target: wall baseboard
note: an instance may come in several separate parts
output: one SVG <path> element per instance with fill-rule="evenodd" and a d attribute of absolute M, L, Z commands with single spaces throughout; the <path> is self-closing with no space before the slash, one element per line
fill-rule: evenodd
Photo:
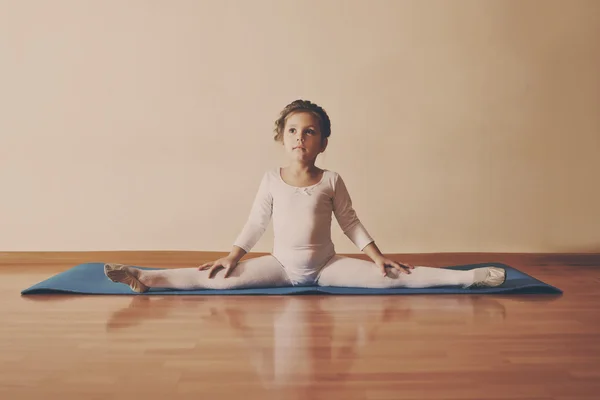
<path fill-rule="evenodd" d="M 129 264 L 155 266 L 193 266 L 225 256 L 229 252 L 189 251 L 66 251 L 48 252 L 44 251 L 34 252 L 0 252 L 0 266 L 37 266 L 63 264 L 69 264 L 73 265 L 89 262 L 115 262 Z M 416 265 L 443 266 L 490 262 L 499 262 L 515 265 L 529 265 L 600 266 L 600 253 L 472 253 L 464 252 L 448 253 L 413 253 L 409 254 L 391 253 L 384 254 L 391 258 Z M 262 252 L 248 253 L 245 258 L 252 258 L 269 254 Z M 369 258 L 364 254 L 347 254 L 341 253 L 341 255 L 365 259 Z"/>

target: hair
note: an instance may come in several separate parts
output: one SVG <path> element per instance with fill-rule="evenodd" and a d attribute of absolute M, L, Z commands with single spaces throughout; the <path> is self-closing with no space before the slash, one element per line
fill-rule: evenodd
<path fill-rule="evenodd" d="M 281 111 L 280 116 L 275 122 L 274 137 L 274 141 L 283 141 L 283 131 L 288 117 L 294 113 L 303 112 L 308 112 L 317 117 L 320 123 L 321 139 L 323 141 L 331 135 L 331 123 L 329 117 L 324 109 L 311 101 L 305 100 L 296 100 L 289 104 Z"/>

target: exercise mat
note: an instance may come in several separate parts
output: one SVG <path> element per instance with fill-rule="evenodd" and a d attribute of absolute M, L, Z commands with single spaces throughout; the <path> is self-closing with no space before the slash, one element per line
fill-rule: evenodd
<path fill-rule="evenodd" d="M 350 295 L 391 295 L 414 294 L 504 294 L 526 293 L 531 294 L 562 293 L 562 290 L 541 281 L 521 271 L 502 263 L 486 263 L 448 266 L 443 268 L 458 270 L 465 270 L 485 266 L 493 266 L 505 268 L 507 272 L 507 279 L 501 286 L 490 288 L 478 288 L 466 289 L 456 286 L 449 286 L 429 288 L 396 288 L 380 289 L 345 287 L 296 286 L 282 287 L 219 290 L 215 289 L 189 290 L 181 290 L 152 288 L 147 292 L 140 294 L 132 291 L 128 285 L 112 282 L 104 273 L 104 263 L 88 263 L 80 264 L 53 276 L 22 291 L 21 295 L 52 294 L 119 295 L 290 295 L 313 294 Z M 160 268 L 136 267 L 147 270 L 155 270 Z"/>

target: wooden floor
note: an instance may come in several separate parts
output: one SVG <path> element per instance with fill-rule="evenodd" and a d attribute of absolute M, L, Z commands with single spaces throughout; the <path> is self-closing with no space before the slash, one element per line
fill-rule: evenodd
<path fill-rule="evenodd" d="M 207 261 L 213 257 L 132 255 L 99 259 L 96 253 L 70 255 L 0 255 L 0 399 L 259 399 L 516 399 L 597 400 L 600 396 L 600 265 L 566 265 L 542 258 L 530 259 L 506 256 L 511 265 L 565 291 L 563 295 L 466 295 L 244 297 L 228 296 L 85 296 L 65 295 L 21 296 L 19 291 L 83 261 L 122 261 L 139 265 L 188 267 Z M 428 265 L 439 266 L 481 261 L 483 256 L 461 259 L 427 256 Z M 425 258 L 415 256 L 401 259 L 416 264 Z M 486 261 L 506 261 L 495 257 Z"/>

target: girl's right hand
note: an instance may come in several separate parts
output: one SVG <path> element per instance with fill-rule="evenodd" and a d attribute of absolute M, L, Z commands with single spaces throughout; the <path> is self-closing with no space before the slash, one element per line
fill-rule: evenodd
<path fill-rule="evenodd" d="M 225 257 L 217 260 L 213 262 L 209 262 L 199 266 L 198 270 L 205 270 L 209 269 L 209 280 L 215 277 L 217 271 L 221 269 L 225 269 L 225 273 L 224 278 L 227 278 L 231 273 L 238 263 L 236 260 L 229 257 Z"/>

